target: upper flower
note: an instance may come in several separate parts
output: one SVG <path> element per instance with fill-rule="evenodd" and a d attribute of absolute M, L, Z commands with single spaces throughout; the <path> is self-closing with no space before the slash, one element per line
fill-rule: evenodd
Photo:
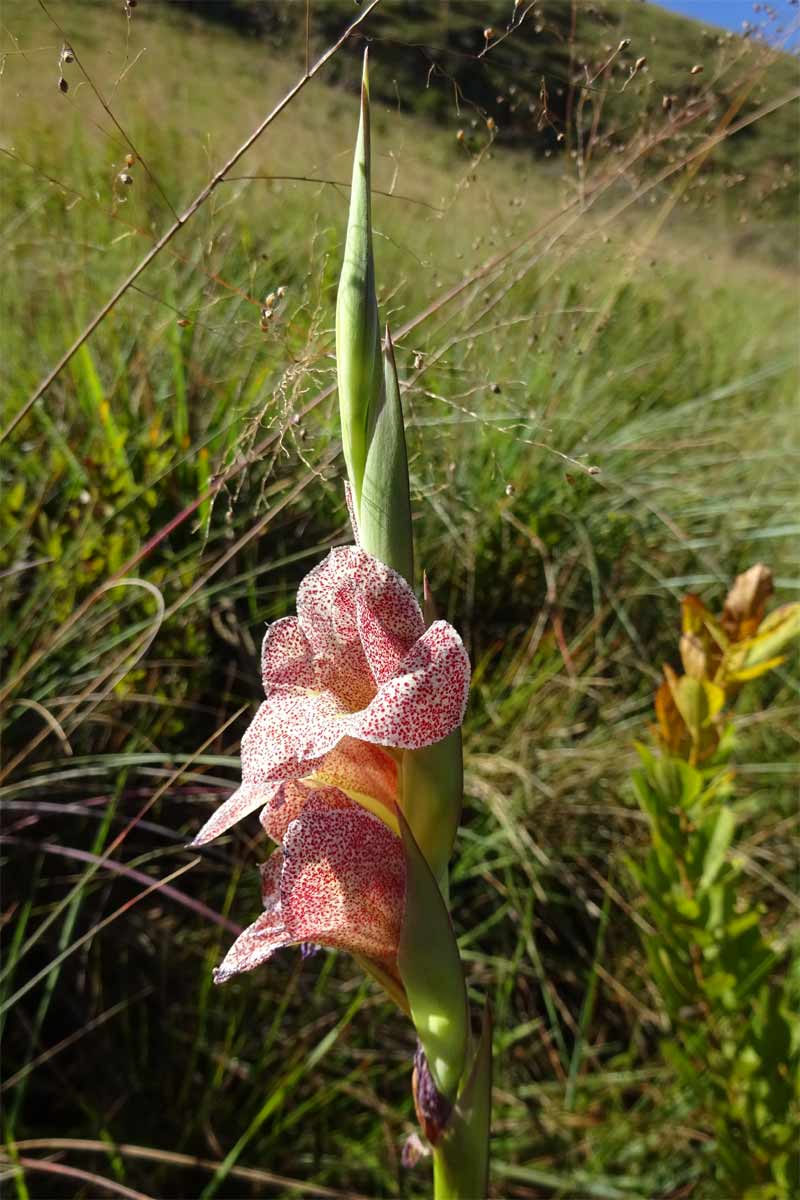
<path fill-rule="evenodd" d="M 393 813 L 395 786 L 385 784 L 395 767 L 388 752 L 379 748 L 417 749 L 441 740 L 461 724 L 467 700 L 470 673 L 469 660 L 459 635 L 446 621 L 436 621 L 426 630 L 423 615 L 411 588 L 399 574 L 359 548 L 337 548 L 300 583 L 297 599 L 297 616 L 279 620 L 268 628 L 262 648 L 262 675 L 266 697 L 241 742 L 242 785 L 202 828 L 193 844 L 201 845 L 216 837 L 248 813 L 277 799 L 282 782 L 302 779 L 313 785 L 335 786 L 395 828 Z"/>

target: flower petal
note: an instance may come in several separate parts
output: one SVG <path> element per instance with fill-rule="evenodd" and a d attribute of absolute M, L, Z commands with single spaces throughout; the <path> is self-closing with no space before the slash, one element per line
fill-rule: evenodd
<path fill-rule="evenodd" d="M 244 735 L 241 744 L 242 778 L 245 784 L 276 782 L 305 775 L 338 743 L 347 731 L 341 724 L 342 714 L 331 694 L 310 694 L 300 692 L 275 695 L 262 704 Z"/>
<path fill-rule="evenodd" d="M 268 626 L 262 643 L 261 668 L 265 692 L 269 696 L 279 687 L 316 689 L 317 680 L 312 649 L 296 617 L 288 617 L 276 621 Z"/>
<path fill-rule="evenodd" d="M 405 898 L 405 863 L 401 841 L 382 822 L 342 796 L 343 807 L 333 809 L 317 791 L 288 828 L 283 844 L 261 868 L 265 912 L 239 936 L 214 974 L 216 984 L 263 964 L 280 948 L 297 943 L 315 943 L 390 963 L 396 955 Z"/>
<path fill-rule="evenodd" d="M 219 836 L 250 813 L 269 802 L 274 794 L 279 790 L 280 784 L 257 783 L 253 784 L 242 784 L 210 817 L 190 844 L 192 848 L 202 846 Z"/>
<path fill-rule="evenodd" d="M 284 860 L 280 890 L 282 915 L 287 928 L 296 941 L 309 941 L 380 959 L 391 959 L 396 954 L 405 895 L 405 864 L 401 841 L 380 820 L 354 804 L 335 810 L 311 802 L 289 827 L 283 846 Z"/>
<path fill-rule="evenodd" d="M 242 932 L 231 947 L 220 965 L 213 973 L 214 982 L 220 984 L 237 974 L 251 970 L 265 962 L 278 948 L 293 944 L 294 940 L 285 928 L 280 909 L 280 883 L 283 866 L 283 853 L 278 848 L 268 861 L 261 865 L 262 898 L 265 910 L 254 923 Z"/>
<path fill-rule="evenodd" d="M 393 674 L 408 651 L 424 632 L 424 619 L 413 592 L 401 575 L 357 547 L 340 547 L 331 551 L 326 559 L 303 580 L 298 591 L 297 604 L 298 620 L 316 655 L 330 663 L 342 664 L 350 658 L 354 674 L 363 679 L 366 671 L 373 690 Z M 365 704 L 350 705 L 351 710 Z"/>
<path fill-rule="evenodd" d="M 352 802 L 342 791 L 332 786 L 318 786 L 315 781 L 289 781 L 280 785 L 263 809 L 259 818 L 261 824 L 268 836 L 280 844 L 283 840 L 291 823 L 299 817 L 306 806 L 312 802 L 330 809 L 349 807 Z"/>
<path fill-rule="evenodd" d="M 361 552 L 355 571 L 355 598 L 358 632 L 375 684 L 378 688 L 397 671 L 408 652 L 425 632 L 424 618 L 413 591 L 401 575 L 371 556 Z"/>
<path fill-rule="evenodd" d="M 412 648 L 395 674 L 379 690 L 375 698 L 364 711 L 342 719 L 347 731 L 351 736 L 376 744 L 411 749 L 419 748 L 441 740 L 462 723 L 468 696 L 470 673 L 469 659 L 460 637 L 452 626 L 443 621 L 436 621 Z"/>
<path fill-rule="evenodd" d="M 262 678 L 267 699 L 293 692 L 316 693 L 326 691 L 332 694 L 340 710 L 349 712 L 364 708 L 374 694 L 375 686 L 359 638 L 349 568 L 348 547 L 332 553 L 302 581 L 298 594 L 298 617 L 281 619 L 268 628 L 262 647 Z"/>
<path fill-rule="evenodd" d="M 360 804 L 366 796 L 371 802 L 365 805 L 380 816 L 379 807 L 393 813 L 397 798 L 397 766 L 391 755 L 378 746 L 346 736 L 327 754 L 305 781 L 310 784 L 338 788 Z"/>
<path fill-rule="evenodd" d="M 274 841 L 281 843 L 291 822 L 298 817 L 310 801 L 328 808 L 346 808 L 353 802 L 376 815 L 397 834 L 398 830 L 395 808 L 397 793 L 397 766 L 388 753 L 378 747 L 346 737 L 337 747 L 322 759 L 313 774 L 300 780 L 281 783 L 268 798 L 260 816 L 262 827 Z"/>

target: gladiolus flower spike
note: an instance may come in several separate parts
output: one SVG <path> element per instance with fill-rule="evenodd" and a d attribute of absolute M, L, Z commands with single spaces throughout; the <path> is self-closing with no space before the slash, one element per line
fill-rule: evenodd
<path fill-rule="evenodd" d="M 262 870 L 265 912 L 238 940 L 215 975 L 218 982 L 263 963 L 281 946 L 311 941 L 390 963 L 396 958 L 404 899 L 405 873 L 397 816 L 397 767 L 392 751 L 426 746 L 445 737 L 462 722 L 469 686 L 470 663 L 458 633 L 444 620 L 427 627 L 414 594 L 399 574 L 357 547 L 337 548 L 300 583 L 296 616 L 277 621 L 267 630 L 261 654 L 265 700 L 242 740 L 242 785 L 208 820 L 192 844 L 202 846 L 260 807 L 265 832 L 280 846 Z"/>
<path fill-rule="evenodd" d="M 216 983 L 263 964 L 284 946 L 322 945 L 350 952 L 412 1018 L 420 1043 L 415 1070 L 417 1108 L 432 1148 L 436 1200 L 460 1200 L 486 1194 L 491 1084 L 491 1030 L 487 1012 L 479 1041 L 472 1037 L 463 968 L 448 908 L 448 866 L 460 814 L 463 775 L 460 732 L 469 690 L 470 666 L 465 649 L 453 626 L 435 618 L 428 592 L 424 616 L 413 592 L 413 546 L 408 466 L 399 383 L 389 332 L 381 353 L 371 230 L 369 99 L 366 58 L 344 259 L 337 302 L 336 337 L 342 443 L 348 478 L 346 495 L 357 546 L 334 549 L 299 585 L 296 615 L 271 624 L 264 639 L 261 664 L 265 698 L 241 743 L 242 785 L 209 819 L 193 843 L 201 847 L 255 810 L 275 848 L 261 868 L 263 912 L 238 938 L 215 973 Z"/>

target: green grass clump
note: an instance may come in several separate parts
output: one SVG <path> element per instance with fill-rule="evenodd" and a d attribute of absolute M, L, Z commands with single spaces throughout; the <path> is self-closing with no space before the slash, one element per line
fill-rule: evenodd
<path fill-rule="evenodd" d="M 759 558 L 771 564 L 783 599 L 797 592 L 795 279 L 774 252 L 785 230 L 782 206 L 756 211 L 752 193 L 719 184 L 746 155 L 742 136 L 722 144 L 697 176 L 684 162 L 715 126 L 690 123 L 673 165 L 652 140 L 655 106 L 639 90 L 673 55 L 625 88 L 624 153 L 600 147 L 581 175 L 570 146 L 539 154 L 467 120 L 437 79 L 437 111 L 425 115 L 426 75 L 391 4 L 374 51 L 375 226 L 380 308 L 393 327 L 406 412 L 416 541 L 442 613 L 464 630 L 475 670 L 466 734 L 467 805 L 452 893 L 472 984 L 491 996 L 496 1018 L 495 1193 L 499 1196 L 714 1196 L 712 1131 L 695 1123 L 688 1091 L 658 1051 L 667 1020 L 649 980 L 639 936 L 641 900 L 621 864 L 642 853 L 646 833 L 626 787 L 633 737 L 645 737 L 661 662 L 674 654 L 678 596 L 688 588 L 718 600 L 735 573 Z M 6 951 L 3 964 L 8 1157 L 82 1168 L 151 1195 L 425 1195 L 426 1174 L 401 1171 L 399 1149 L 412 1127 L 408 1031 L 343 957 L 284 958 L 216 992 L 209 969 L 259 904 L 252 860 L 263 852 L 254 820 L 159 892 L 144 889 L 194 862 L 182 847 L 238 777 L 238 741 L 258 698 L 257 655 L 263 623 L 292 610 L 297 582 L 332 542 L 348 539 L 334 405 L 333 318 L 357 106 L 330 73 L 304 90 L 124 297 L 4 443 L 0 545 L 3 596 Z M 303 69 L 303 22 L 276 47 L 161 5 L 122 10 L 48 3 L 107 107 L 72 63 L 58 89 L 62 36 L 40 8 L 9 2 L 3 11 L 6 286 L 2 298 L 4 427 L 101 304 Z M 737 802 L 746 891 L 779 943 L 792 938 L 796 678 L 787 667 L 745 697 L 737 718 Z M 756 123 L 747 171 L 783 188 L 783 110 Z M 20 1196 L 97 1195 L 98 1185 L 27 1167 L 13 1185 Z M 656 10 L 626 4 L 613 19 L 643 39 Z M 312 50 L 340 12 L 312 4 Z M 287 293 L 265 322 L 262 301 L 281 286 Z M 516 82 L 503 58 L 490 78 Z M 402 49 L 399 108 L 391 79 Z"/>

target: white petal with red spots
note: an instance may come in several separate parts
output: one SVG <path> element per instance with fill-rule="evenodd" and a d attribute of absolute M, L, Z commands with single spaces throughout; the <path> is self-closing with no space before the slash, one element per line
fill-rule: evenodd
<path fill-rule="evenodd" d="M 265 911 L 236 941 L 213 976 L 218 983 L 263 963 L 279 948 L 298 943 L 311 942 L 390 962 L 396 957 L 405 896 L 405 864 L 401 841 L 382 822 L 347 799 L 342 807 L 332 808 L 325 797 L 310 800 L 288 827 L 282 845 L 261 871 Z"/>
<path fill-rule="evenodd" d="M 410 587 L 400 575 L 357 547 L 336 548 L 305 577 L 298 590 L 297 617 L 277 621 L 267 630 L 262 651 L 262 673 L 266 698 L 241 741 L 242 787 L 199 834 L 198 843 L 205 842 L 272 797 L 271 784 L 308 778 L 385 801 L 387 769 L 385 751 L 358 765 L 352 747 L 355 742 L 398 749 L 417 749 L 442 739 L 461 724 L 467 701 L 470 671 L 469 660 L 460 637 L 450 624 L 438 620 L 426 631 L 422 613 Z M 342 770 L 349 775 L 353 767 L 369 776 L 363 786 L 340 779 Z"/>
<path fill-rule="evenodd" d="M 212 815 L 192 841 L 191 847 L 200 847 L 221 835 L 246 816 L 267 804 L 280 791 L 282 784 L 242 784 Z"/>

